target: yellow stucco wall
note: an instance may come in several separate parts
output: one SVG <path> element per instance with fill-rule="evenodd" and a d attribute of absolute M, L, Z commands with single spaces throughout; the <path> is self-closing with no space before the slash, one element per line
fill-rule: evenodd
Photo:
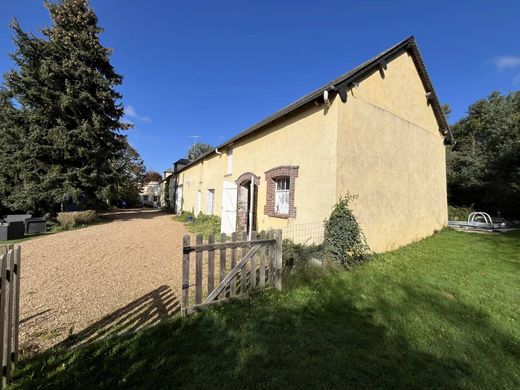
<path fill-rule="evenodd" d="M 257 213 L 257 229 L 283 228 L 293 224 L 321 223 L 329 214 L 336 195 L 336 147 L 337 103 L 326 110 L 324 106 L 313 106 L 259 132 L 238 141 L 233 146 L 233 167 L 231 175 L 227 175 L 227 162 L 226 149 L 221 156 L 213 154 L 204 161 L 188 168 L 180 173 L 180 182 L 184 188 L 183 210 L 196 211 L 196 193 L 200 188 L 202 197 L 202 211 L 205 212 L 206 198 L 206 189 L 211 188 L 215 189 L 215 214 L 220 215 L 221 210 L 223 181 L 235 182 L 242 173 L 251 172 L 260 177 L 260 184 L 258 188 Z M 265 171 L 282 165 L 293 165 L 299 167 L 299 175 L 296 179 L 295 192 L 296 218 L 285 219 L 270 217 L 263 213 L 267 195 L 265 176 Z"/>
<path fill-rule="evenodd" d="M 396 248 L 427 236 L 447 224 L 447 205 L 445 159 L 445 148 L 433 111 L 427 104 L 424 88 L 410 56 L 405 53 L 389 62 L 383 78 L 378 71 L 368 77 L 349 93 L 347 103 L 339 105 L 338 113 L 337 196 L 341 195 L 348 191 L 360 197 L 353 204 L 354 211 L 363 228 L 372 249 L 379 252 Z"/>
<path fill-rule="evenodd" d="M 243 138 L 233 144 L 233 167 L 231 175 L 227 175 L 227 151 L 221 149 L 222 155 L 213 154 L 180 173 L 179 184 L 183 185 L 183 211 L 196 211 L 197 190 L 201 190 L 201 210 L 206 213 L 207 189 L 215 189 L 215 214 L 221 214 L 223 181 L 234 181 L 245 172 L 251 172 L 260 177 L 257 208 L 257 229 L 283 228 L 308 224 L 322 226 L 322 222 L 329 214 L 337 198 L 348 191 L 359 196 L 352 206 L 362 226 L 372 249 L 379 252 L 395 248 L 426 236 L 447 224 L 445 150 L 435 117 L 426 100 L 425 91 L 411 58 L 405 53 L 388 63 L 384 78 L 377 71 L 360 82 L 359 86 L 349 93 L 347 102 L 343 103 L 337 95 L 332 101 L 331 107 L 309 105 L 256 133 Z M 284 219 L 270 217 L 264 214 L 266 195 L 265 171 L 281 165 L 299 166 L 299 175 L 296 180 L 295 193 L 296 218 Z"/>

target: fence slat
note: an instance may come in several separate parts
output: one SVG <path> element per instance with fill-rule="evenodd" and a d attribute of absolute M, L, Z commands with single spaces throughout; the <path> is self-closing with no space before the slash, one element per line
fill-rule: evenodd
<path fill-rule="evenodd" d="M 255 254 L 251 259 L 250 283 L 251 288 L 256 288 L 257 280 L 257 254 Z M 258 234 L 255 230 L 251 234 L 251 240 L 254 241 L 258 239 Z"/>
<path fill-rule="evenodd" d="M 5 365 L 6 365 L 6 372 L 7 382 L 9 383 L 11 376 L 12 363 L 11 358 L 12 347 L 13 321 L 13 308 L 14 304 L 13 297 L 13 283 L 14 275 L 13 277 L 15 251 L 13 247 L 8 253 L 8 281 L 9 290 L 8 295 L 9 296 L 7 312 L 7 345 Z"/>
<path fill-rule="evenodd" d="M 1 262 L 0 275 L 1 284 L 0 295 L 0 362 L 2 378 L 2 388 L 5 388 L 7 384 L 6 369 L 6 360 L 5 356 L 6 350 L 6 324 L 7 294 L 8 289 L 7 288 L 6 274 L 7 272 L 7 261 L 8 251 L 7 253 L 0 258 Z"/>
<path fill-rule="evenodd" d="M 237 277 L 236 276 L 231 280 L 230 285 L 230 296 L 232 297 L 236 296 Z M 237 250 L 234 246 L 231 250 L 231 269 L 233 269 L 236 265 L 236 254 Z M 237 236 L 236 232 L 233 232 L 231 236 L 231 241 L 234 242 L 237 240 Z"/>
<path fill-rule="evenodd" d="M 256 245 L 251 248 L 238 263 L 234 268 L 230 270 L 230 272 L 216 288 L 212 293 L 207 296 L 203 303 L 208 303 L 214 300 L 219 293 L 224 289 L 229 282 L 236 274 L 240 268 L 241 268 L 250 261 L 251 257 L 255 255 L 258 250 L 260 249 L 260 245 Z"/>
<path fill-rule="evenodd" d="M 260 249 L 260 259 L 259 280 L 259 287 L 261 288 L 265 287 L 265 262 L 266 248 L 264 244 Z M 261 231 L 260 236 L 260 240 L 265 239 L 266 235 L 265 231 Z"/>
<path fill-rule="evenodd" d="M 196 304 L 202 303 L 202 252 L 199 248 L 196 251 L 196 265 L 195 280 L 196 278 L 195 285 L 195 300 Z M 202 245 L 203 241 L 203 237 L 200 233 L 196 237 L 196 245 Z"/>
<path fill-rule="evenodd" d="M 208 295 L 214 288 L 214 251 L 215 250 L 212 249 L 208 250 Z M 208 244 L 210 244 L 214 243 L 214 235 L 210 234 L 208 238 Z"/>
<path fill-rule="evenodd" d="M 219 283 L 221 283 L 224 279 L 226 275 L 226 249 L 225 247 L 220 249 L 220 266 Z M 221 233 L 221 243 L 225 243 L 227 241 L 227 237 L 225 233 Z M 225 294 L 225 290 L 223 290 L 219 297 L 221 299 L 225 298 L 226 292 Z"/>
<path fill-rule="evenodd" d="M 242 294 L 246 292 L 247 282 L 247 274 L 248 270 L 247 263 L 245 263 L 241 270 L 240 293 L 241 292 Z M 242 258 L 246 255 L 247 251 L 247 245 L 242 246 Z M 246 232 L 242 232 L 242 241 L 247 241 L 247 234 Z"/>
<path fill-rule="evenodd" d="M 183 252 L 182 282 L 181 305 L 181 310 L 183 315 L 186 315 L 186 311 L 189 305 L 189 284 L 190 262 L 190 253 Z M 183 238 L 183 247 L 190 246 L 190 236 L 186 234 Z"/>
<path fill-rule="evenodd" d="M 275 288 L 279 290 L 283 289 L 282 288 L 282 231 L 277 229 L 275 233 L 276 237 L 276 247 L 275 270 Z"/>
<path fill-rule="evenodd" d="M 268 282 L 271 287 L 274 285 L 274 269 L 275 253 L 276 247 L 275 243 L 269 245 L 269 267 Z M 274 231 L 271 230 L 269 233 L 269 238 L 271 239 L 275 239 L 275 235 Z"/>
<path fill-rule="evenodd" d="M 15 253 L 15 273 L 14 306 L 14 316 L 13 353 L 12 358 L 13 368 L 16 363 L 18 358 L 19 346 L 19 320 L 20 298 L 20 286 L 21 264 L 21 248 L 22 247 L 18 246 Z"/>

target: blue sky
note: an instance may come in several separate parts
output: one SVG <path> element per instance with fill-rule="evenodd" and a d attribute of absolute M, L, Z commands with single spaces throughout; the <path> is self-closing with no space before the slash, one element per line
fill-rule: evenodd
<path fill-rule="evenodd" d="M 102 43 L 114 49 L 112 64 L 126 78 L 120 89 L 129 120 L 137 125 L 128 134 L 130 141 L 139 151 L 148 167 L 161 172 L 177 159 L 183 157 L 193 140 L 190 136 L 200 136 L 200 141 L 216 145 L 397 42 L 411 35 L 415 35 L 441 102 L 452 106 L 451 123 L 463 116 L 469 104 L 495 90 L 506 92 L 520 89 L 520 1 L 337 1 L 228 1 L 90 0 L 104 30 Z M 0 6 L 0 74 L 14 67 L 7 53 L 14 51 L 9 24 L 14 16 L 26 31 L 38 32 L 38 28 L 51 24 L 42 0 L 2 0 Z"/>

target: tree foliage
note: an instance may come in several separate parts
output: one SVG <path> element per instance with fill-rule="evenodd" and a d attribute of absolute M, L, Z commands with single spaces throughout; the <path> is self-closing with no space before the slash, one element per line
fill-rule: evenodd
<path fill-rule="evenodd" d="M 162 178 L 161 174 L 155 171 L 149 171 L 145 173 L 145 178 L 144 176 L 145 183 L 148 183 L 152 181 L 161 181 L 162 179 Z"/>
<path fill-rule="evenodd" d="M 208 144 L 204 143 L 194 143 L 190 148 L 188 152 L 188 159 L 190 160 L 194 160 L 198 158 L 204 154 L 214 149 L 214 147 Z"/>
<path fill-rule="evenodd" d="M 125 147 L 120 153 L 117 159 L 114 160 L 114 169 L 117 174 L 114 179 L 110 188 L 112 192 L 109 197 L 111 199 L 121 201 L 125 201 L 130 205 L 134 205 L 138 203 L 139 199 L 139 195 L 145 183 L 145 167 L 144 162 L 139 153 L 125 140 Z"/>
<path fill-rule="evenodd" d="M 494 213 L 501 212 L 507 215 L 520 215 L 520 91 L 505 95 L 495 92 L 485 99 L 480 100 L 469 107 L 467 116 L 456 123 L 452 128 L 456 143 L 452 149 L 447 151 L 448 184 L 450 203 L 462 206 L 474 205 L 478 208 Z"/>
<path fill-rule="evenodd" d="M 12 23 L 16 51 L 11 56 L 18 68 L 4 74 L 4 83 L 0 100 L 0 185 L 1 202 L 8 208 L 26 210 L 49 210 L 67 199 L 89 206 L 94 205 L 114 194 L 114 183 L 120 179 L 120 172 L 115 168 L 119 159 L 127 146 L 125 136 L 120 132 L 130 127 L 121 121 L 124 113 L 120 102 L 121 96 L 114 88 L 122 83 L 122 76 L 116 73 L 109 61 L 111 50 L 102 46 L 98 37 L 103 30 L 97 25 L 97 18 L 86 0 L 60 0 L 55 3 L 46 3 L 52 20 L 51 27 L 43 29 L 41 38 L 23 31 L 17 21 Z"/>
<path fill-rule="evenodd" d="M 348 267 L 360 262 L 366 258 L 370 252 L 366 239 L 357 220 L 349 206 L 350 202 L 357 198 L 355 195 L 347 194 L 340 198 L 334 207 L 329 218 L 325 221 L 324 244 L 325 251 L 332 260 L 340 265 Z"/>

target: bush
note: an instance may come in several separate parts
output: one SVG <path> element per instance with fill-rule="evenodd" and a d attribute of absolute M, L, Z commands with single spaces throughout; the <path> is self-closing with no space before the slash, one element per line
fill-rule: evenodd
<path fill-rule="evenodd" d="M 187 224 L 187 227 L 190 232 L 198 234 L 202 234 L 207 239 L 210 234 L 219 235 L 221 226 L 221 217 L 214 215 L 207 215 L 200 213 L 193 221 Z"/>
<path fill-rule="evenodd" d="M 75 227 L 89 224 L 97 221 L 97 216 L 95 210 L 84 210 L 86 211 L 66 212 L 60 212 L 57 216 L 57 220 L 62 228 L 69 229 Z"/>
<path fill-rule="evenodd" d="M 448 219 L 454 221 L 466 221 L 470 213 L 474 211 L 471 207 L 448 206 Z"/>
<path fill-rule="evenodd" d="M 181 222 L 188 222 L 188 219 L 191 218 L 192 220 L 195 219 L 194 214 L 190 212 L 184 211 L 182 211 L 180 215 L 172 217 L 174 218 L 174 220 Z"/>
<path fill-rule="evenodd" d="M 324 249 L 327 256 L 330 260 L 339 265 L 349 267 L 366 259 L 370 255 L 370 250 L 365 237 L 352 211 L 348 206 L 351 201 L 358 197 L 347 193 L 346 195 L 340 198 L 334 207 L 330 216 L 325 222 L 324 245 Z"/>

